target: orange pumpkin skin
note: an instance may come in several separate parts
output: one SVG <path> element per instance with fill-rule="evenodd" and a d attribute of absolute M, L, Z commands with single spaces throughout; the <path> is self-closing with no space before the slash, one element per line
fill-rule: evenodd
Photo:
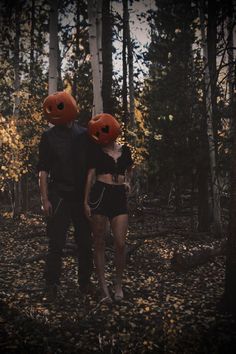
<path fill-rule="evenodd" d="M 75 100 L 71 95 L 64 91 L 60 91 L 62 92 L 56 92 L 47 96 L 43 103 L 43 112 L 45 117 L 48 121 L 54 125 L 61 125 L 66 124 L 76 119 L 78 112 L 78 110 L 77 105 Z"/>
<path fill-rule="evenodd" d="M 91 138 L 98 144 L 103 145 L 109 144 L 110 142 L 115 141 L 121 132 L 121 128 L 119 123 L 118 122 L 112 115 L 104 113 L 101 113 L 91 118 L 91 119 L 88 123 L 88 133 Z"/>

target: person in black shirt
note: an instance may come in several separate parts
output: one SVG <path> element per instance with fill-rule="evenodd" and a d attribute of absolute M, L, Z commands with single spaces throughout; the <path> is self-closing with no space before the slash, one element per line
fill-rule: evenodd
<path fill-rule="evenodd" d="M 44 114 L 49 121 L 56 126 L 51 127 L 42 134 L 39 146 L 39 158 L 38 163 L 39 183 L 41 198 L 42 208 L 47 219 L 46 233 L 49 240 L 48 251 L 45 265 L 44 276 L 46 283 L 46 289 L 48 298 L 55 298 L 60 281 L 62 262 L 62 251 L 65 244 L 68 229 L 72 221 L 74 228 L 74 234 L 78 252 L 78 280 L 81 291 L 86 292 L 90 285 L 90 278 L 93 267 L 93 263 L 90 226 L 84 212 L 83 202 L 85 185 L 88 166 L 88 155 L 91 144 L 91 140 L 89 139 L 85 128 L 79 126 L 75 119 L 77 115 L 77 107 L 75 101 L 71 101 L 65 92 L 59 92 L 49 96 L 44 102 Z M 61 110 L 65 110 L 63 118 L 60 116 Z"/>
<path fill-rule="evenodd" d="M 105 278 L 104 267 L 105 259 L 104 255 L 105 247 L 105 237 L 107 226 L 107 221 L 109 221 L 114 238 L 115 251 L 116 279 L 114 298 L 117 301 L 123 300 L 124 295 L 122 285 L 122 279 L 125 263 L 125 241 L 128 225 L 127 195 L 130 191 L 131 174 L 133 163 L 130 148 L 126 145 L 120 145 L 116 140 L 106 141 L 106 143 L 101 145 L 97 145 L 97 149 L 95 150 L 90 158 L 89 165 L 90 166 L 87 177 L 87 181 L 85 191 L 85 199 L 84 203 L 85 209 L 85 213 L 91 222 L 94 241 L 94 259 L 98 278 L 101 290 L 102 300 L 100 301 L 112 302 L 111 296 Z M 106 114 L 102 114 L 94 117 L 95 122 L 104 116 L 109 116 Z M 109 122 L 105 124 L 106 129 L 109 130 Z M 99 135 L 99 130 L 95 135 L 96 140 Z M 104 129 L 101 122 L 101 129 Z"/>

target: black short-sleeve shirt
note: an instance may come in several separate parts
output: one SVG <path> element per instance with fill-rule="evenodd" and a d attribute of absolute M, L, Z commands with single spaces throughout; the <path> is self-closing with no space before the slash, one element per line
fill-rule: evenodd
<path fill-rule="evenodd" d="M 113 157 L 108 154 L 104 152 L 100 146 L 98 146 L 92 150 L 91 149 L 89 160 L 89 168 L 95 168 L 96 170 L 96 174 L 105 174 L 107 173 L 124 175 L 126 170 L 133 165 L 133 161 L 130 149 L 125 143 L 121 148 L 121 154 L 116 161 Z"/>
<path fill-rule="evenodd" d="M 78 194 L 83 194 L 88 168 L 88 164 L 91 146 L 94 146 L 89 138 L 86 129 L 78 125 L 75 121 L 71 129 L 64 126 L 54 126 L 43 133 L 39 145 L 39 157 L 37 167 L 38 172 L 41 171 L 46 171 L 49 175 L 49 184 L 56 186 L 59 191 L 66 191 Z"/>

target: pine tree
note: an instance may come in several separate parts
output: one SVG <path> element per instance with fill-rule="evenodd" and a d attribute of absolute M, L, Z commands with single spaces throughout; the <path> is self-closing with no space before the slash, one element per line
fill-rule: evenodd
<path fill-rule="evenodd" d="M 143 97 L 143 104 L 147 107 L 146 114 L 150 127 L 151 134 L 149 146 L 150 154 L 150 163 L 149 168 L 152 173 L 157 176 L 156 185 L 159 182 L 166 191 L 167 195 L 173 188 L 176 208 L 178 209 L 181 205 L 180 195 L 181 191 L 181 185 L 189 184 L 196 155 L 196 146 L 195 142 L 197 135 L 195 115 L 193 106 L 197 104 L 194 94 L 197 89 L 196 84 L 192 75 L 193 69 L 193 55 L 192 46 L 195 36 L 193 21 L 196 16 L 195 9 L 191 7 L 191 3 L 187 1 L 177 2 L 169 0 L 169 1 L 157 1 L 157 10 L 151 13 L 149 21 L 151 25 L 151 41 L 147 58 L 149 62 L 149 76 L 146 80 Z"/>

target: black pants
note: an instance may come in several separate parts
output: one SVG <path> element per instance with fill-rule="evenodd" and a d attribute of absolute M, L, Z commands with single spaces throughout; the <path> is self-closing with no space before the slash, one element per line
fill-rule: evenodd
<path fill-rule="evenodd" d="M 59 284 L 61 274 L 62 262 L 62 252 L 66 242 L 67 232 L 72 221 L 75 230 L 74 234 L 78 252 L 78 281 L 81 286 L 86 285 L 90 278 L 93 267 L 91 233 L 89 223 L 84 213 L 83 204 L 76 201 L 61 198 L 54 190 L 49 192 L 49 199 L 52 205 L 53 211 L 53 215 L 47 219 L 47 236 L 49 240 L 48 252 L 46 260 L 44 276 L 47 284 Z"/>

